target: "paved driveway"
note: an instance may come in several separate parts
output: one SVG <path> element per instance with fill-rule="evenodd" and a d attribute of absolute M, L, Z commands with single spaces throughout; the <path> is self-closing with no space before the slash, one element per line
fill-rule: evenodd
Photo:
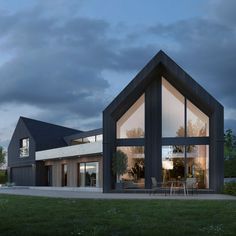
<path fill-rule="evenodd" d="M 35 187 L 31 188 L 27 187 L 13 187 L 5 188 L 1 187 L 0 190 L 0 194 L 22 195 L 31 196 L 38 196 L 58 198 L 68 198 L 91 199 L 164 199 L 197 200 L 236 200 L 236 197 L 234 196 L 219 194 L 196 194 L 187 196 L 181 195 L 176 194 L 171 196 L 167 195 L 167 196 L 160 194 L 151 195 L 143 193 L 107 193 L 87 191 L 82 191 L 77 189 L 73 189 L 51 188 L 53 187 L 48 188 L 44 187 L 45 188 Z"/>

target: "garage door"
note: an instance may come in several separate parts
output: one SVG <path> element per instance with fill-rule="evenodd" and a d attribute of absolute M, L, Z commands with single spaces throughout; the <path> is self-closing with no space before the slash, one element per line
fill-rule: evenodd
<path fill-rule="evenodd" d="M 23 167 L 12 168 L 11 171 L 11 181 L 15 183 L 15 185 L 20 186 L 33 186 L 34 181 L 33 175 L 32 166 L 25 166 Z"/>

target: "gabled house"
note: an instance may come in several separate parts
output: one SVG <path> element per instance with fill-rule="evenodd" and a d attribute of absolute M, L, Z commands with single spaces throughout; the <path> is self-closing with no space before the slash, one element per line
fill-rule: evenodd
<path fill-rule="evenodd" d="M 223 185 L 223 169 L 224 117 L 223 106 L 171 59 L 161 50 L 138 74 L 112 102 L 103 112 L 103 154 L 104 192 L 111 192 L 115 187 L 116 178 L 111 170 L 113 153 L 120 150 L 128 156 L 128 162 L 127 173 L 122 176 L 123 182 L 129 182 L 130 188 L 151 188 L 151 177 L 155 177 L 159 183 L 160 182 L 182 179 L 189 177 L 193 177 L 197 179 L 199 188 L 220 191 Z"/>
<path fill-rule="evenodd" d="M 87 170 L 86 169 L 86 164 L 88 161 L 87 168 L 91 168 L 96 172 L 96 168 L 98 168 L 98 162 L 101 169 L 102 165 L 100 154 L 101 152 L 101 141 L 94 144 L 95 138 L 100 139 L 102 129 L 85 132 L 48 123 L 23 117 L 20 117 L 14 132 L 8 148 L 8 166 L 9 180 L 20 186 L 67 186 L 74 187 L 91 185 L 90 179 L 86 178 L 85 173 L 82 173 L 82 169 Z M 93 173 L 93 175 L 97 181 L 94 185 L 97 186 L 101 185 L 102 179 L 99 179 L 97 175 Z M 77 174 L 77 169 L 81 169 Z"/>
<path fill-rule="evenodd" d="M 197 180 L 198 188 L 207 191 L 219 192 L 223 185 L 223 157 L 224 137 L 223 133 L 224 113 L 223 106 L 161 50 L 138 74 L 110 104 L 103 112 L 103 128 L 84 132 L 54 125 L 21 117 L 17 125 L 8 149 L 8 163 L 11 181 L 19 185 L 54 186 L 87 187 L 103 187 L 104 192 L 116 192 L 115 185 L 117 177 L 112 170 L 112 158 L 118 149 L 127 155 L 128 161 L 127 170 L 120 178 L 125 185 L 124 191 L 128 191 L 151 188 L 151 178 L 155 177 L 158 182 L 165 182 L 193 178 Z"/>

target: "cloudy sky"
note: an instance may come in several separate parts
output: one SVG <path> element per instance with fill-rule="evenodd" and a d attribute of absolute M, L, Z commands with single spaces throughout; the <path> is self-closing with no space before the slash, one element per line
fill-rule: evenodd
<path fill-rule="evenodd" d="M 103 110 L 121 90 L 161 48 L 225 106 L 225 128 L 232 128 L 236 131 L 236 0 L 183 0 L 177 1 L 167 0 L 163 1 L 159 0 L 140 1 L 136 0 L 42 0 L 0 0 L 0 138 L 0 145 L 7 146 L 19 116 L 24 116 L 84 130 L 101 127 L 101 115 Z"/>

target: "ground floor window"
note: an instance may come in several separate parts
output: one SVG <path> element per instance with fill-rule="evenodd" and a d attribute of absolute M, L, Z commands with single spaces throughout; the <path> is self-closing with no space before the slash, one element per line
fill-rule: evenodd
<path fill-rule="evenodd" d="M 50 165 L 51 166 L 46 166 L 46 172 L 47 174 L 46 179 L 47 177 L 46 181 L 46 185 L 48 186 L 52 186 L 52 166 Z"/>
<path fill-rule="evenodd" d="M 163 182 L 175 180 L 182 180 L 188 178 L 195 178 L 197 182 L 198 188 L 204 189 L 205 188 L 209 188 L 209 145 L 200 145 L 178 146 L 175 145 L 171 146 L 162 146 L 162 170 Z"/>
<path fill-rule="evenodd" d="M 98 162 L 87 162 L 85 163 L 79 163 L 78 166 L 78 174 L 79 174 L 78 178 L 78 182 L 80 187 L 99 187 L 99 168 Z"/>
<path fill-rule="evenodd" d="M 62 164 L 62 186 L 67 186 L 67 164 Z"/>
<path fill-rule="evenodd" d="M 128 159 L 127 168 L 126 173 L 121 176 L 122 181 L 124 184 L 124 188 L 144 188 L 145 186 L 145 166 L 144 162 L 145 160 L 144 147 L 142 146 L 130 146 L 126 147 L 118 147 L 117 150 L 119 150 L 123 152 L 127 155 Z"/>

